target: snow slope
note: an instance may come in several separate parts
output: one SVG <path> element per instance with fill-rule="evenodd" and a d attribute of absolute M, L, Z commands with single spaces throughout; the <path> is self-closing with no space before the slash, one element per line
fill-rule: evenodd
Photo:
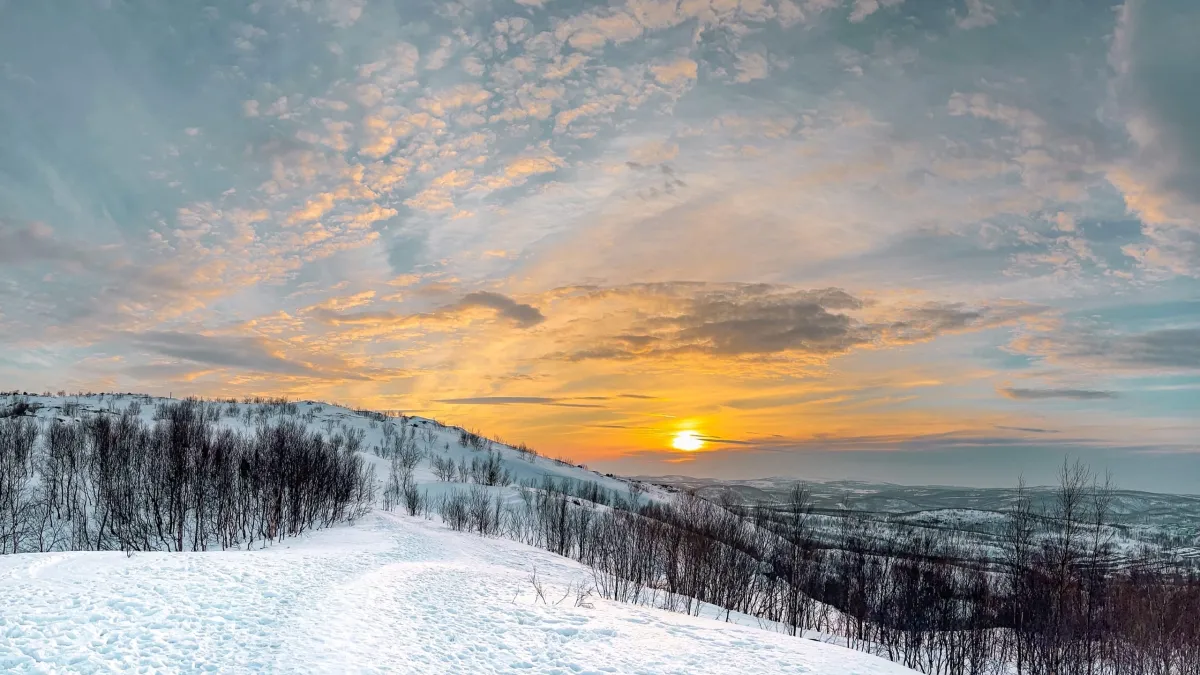
<path fill-rule="evenodd" d="M 816 673 L 869 675 L 913 672 L 885 660 L 848 649 L 761 629 L 753 618 L 733 616 L 734 624 L 590 597 L 579 607 L 571 591 L 590 582 L 592 572 L 574 561 L 509 540 L 452 532 L 439 522 L 379 510 L 352 525 L 320 531 L 259 550 L 186 553 L 58 552 L 0 556 L 0 672 L 101 672 L 492 673 Z M 387 475 L 388 462 L 370 450 L 386 442 L 383 425 L 410 425 L 424 451 L 461 462 L 479 455 L 459 442 L 459 430 L 417 417 L 381 420 L 340 406 L 301 401 L 291 416 L 330 436 L 362 432 L 364 456 L 376 466 L 380 480 Z M 629 495 L 630 482 L 543 457 L 532 458 L 507 445 L 491 443 L 517 481 L 546 477 L 594 482 L 608 490 Z M 161 399 L 128 395 L 80 397 L 22 396 L 18 399 L 41 406 L 35 415 L 42 420 L 124 411 L 136 399 L 147 422 Z M 260 421 L 257 404 L 232 403 L 219 424 L 248 432 Z M 464 485 L 437 481 L 426 462 L 414 476 L 432 498 Z M 647 485 L 641 499 L 671 499 L 669 492 Z M 535 568 L 547 601 L 539 598 L 529 577 Z"/>
<path fill-rule="evenodd" d="M 398 430 L 404 424 L 424 453 L 458 461 L 469 460 L 479 456 L 477 451 L 460 444 L 460 427 L 446 426 L 434 420 L 417 416 L 390 417 L 383 421 L 344 406 L 312 401 L 300 401 L 293 404 L 295 413 L 285 415 L 274 411 L 260 417 L 261 412 L 270 407 L 255 403 L 221 404 L 223 414 L 217 425 L 250 435 L 261 421 L 273 422 L 283 419 L 305 421 L 310 430 L 321 433 L 327 438 L 346 435 L 351 431 L 363 434 L 362 450 L 365 458 L 374 465 L 381 480 L 387 476 L 388 461 L 374 454 L 373 449 L 390 443 L 383 426 Z M 140 417 L 147 423 L 154 422 L 155 406 L 164 403 L 179 402 L 175 399 L 134 394 L 97 394 L 86 396 L 19 396 L 0 397 L 0 411 L 19 400 L 37 406 L 35 417 L 45 422 L 55 419 L 76 419 L 84 415 L 121 413 L 136 402 L 140 408 Z M 490 440 L 489 447 L 500 454 L 515 483 L 548 476 L 554 479 L 596 483 L 602 488 L 628 497 L 631 480 L 604 475 L 546 456 L 526 456 L 507 444 Z M 438 483 L 427 461 L 421 463 L 414 475 L 418 483 L 436 497 L 445 490 L 463 487 L 462 483 Z M 656 486 L 643 484 L 646 499 L 668 499 L 670 494 Z"/>
<path fill-rule="evenodd" d="M 587 570 L 572 561 L 515 542 L 450 532 L 439 523 L 378 511 L 353 526 L 335 528 L 264 550 L 196 553 L 73 553 L 21 554 L 0 557 L 0 670 L 7 672 L 180 672 L 415 673 L 814 673 L 876 675 L 912 672 L 879 658 L 835 646 L 743 626 L 591 598 L 588 607 L 576 607 L 573 593 L 558 605 L 568 586 L 589 578 Z M 535 566 L 549 603 L 538 600 L 528 576 Z"/>

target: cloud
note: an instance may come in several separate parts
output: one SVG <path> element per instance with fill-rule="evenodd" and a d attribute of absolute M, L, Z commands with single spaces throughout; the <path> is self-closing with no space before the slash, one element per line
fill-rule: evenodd
<path fill-rule="evenodd" d="M 1061 388 L 1036 389 L 1020 388 L 1003 388 L 998 391 L 1009 399 L 1022 400 L 1067 399 L 1076 400 L 1100 400 L 1117 398 L 1117 394 L 1109 391 Z M 1028 431 L 1030 429 L 1020 429 Z"/>
<path fill-rule="evenodd" d="M 1133 367 L 1200 369 L 1200 328 L 1177 328 L 1151 331 L 1139 334 L 1124 336 L 1089 346 L 1086 350 L 1093 354 L 1107 352 L 1116 363 Z"/>
<path fill-rule="evenodd" d="M 651 70 L 656 80 L 665 85 L 670 86 L 691 81 L 697 79 L 698 67 L 697 62 L 689 58 L 680 58 L 668 63 L 653 66 Z"/>
<path fill-rule="evenodd" d="M 91 254 L 70 241 L 57 238 L 52 228 L 45 224 L 38 222 L 19 224 L 0 219 L 0 264 L 22 265 L 38 262 L 68 262 L 84 267 L 93 267 L 99 263 L 95 255 Z"/>
<path fill-rule="evenodd" d="M 766 57 L 761 54 L 753 52 L 737 53 L 737 64 L 738 74 L 734 81 L 744 83 L 759 79 L 763 79 L 767 77 L 769 73 L 769 66 Z"/>
<path fill-rule="evenodd" d="M 356 229 L 369 227 L 376 222 L 389 220 L 399 213 L 394 209 L 381 207 L 377 204 L 371 204 L 371 205 L 357 212 L 341 216 L 338 220 L 347 226 Z"/>
<path fill-rule="evenodd" d="M 706 351 L 719 354 L 770 353 L 784 351 L 803 351 L 809 353 L 838 353 L 869 341 L 869 335 L 860 329 L 850 317 L 829 310 L 858 304 L 856 300 L 835 289 L 828 293 L 802 294 L 779 298 L 735 297 L 715 294 L 693 300 L 687 315 L 667 319 L 678 326 L 674 340 L 699 346 Z"/>
<path fill-rule="evenodd" d="M 805 290 L 781 285 L 668 282 L 589 290 L 591 297 L 607 302 L 601 323 L 613 329 L 564 354 L 570 360 L 625 359 L 695 353 L 718 357 L 759 356 L 789 354 L 823 359 L 861 348 L 927 341 L 946 334 L 987 329 L 1012 323 L 1041 313 L 1045 308 L 1023 303 L 1001 303 L 969 307 L 961 304 L 928 303 L 912 306 L 873 306 L 839 288 Z"/>
<path fill-rule="evenodd" d="M 5 270 L 23 281 L 21 294 L 7 290 L 4 312 L 6 321 L 0 327 L 0 332 L 15 331 L 37 335 L 42 339 L 78 339 L 80 335 L 101 335 L 110 330 L 141 326 L 191 309 L 222 291 L 211 283 L 212 263 L 201 256 L 181 256 L 179 250 L 162 252 L 152 264 L 141 264 L 127 256 L 126 247 L 90 242 L 91 233 L 74 236 L 62 236 L 51 227 L 39 222 L 17 224 L 0 218 L 0 284 L 4 283 Z M 188 238 L 195 234 L 180 227 L 181 250 L 191 248 Z M 202 224 L 196 231 L 203 232 L 206 225 Z"/>
<path fill-rule="evenodd" d="M 762 354 L 794 351 L 815 354 L 837 354 L 871 339 L 860 323 L 835 310 L 860 307 L 862 302 L 838 289 L 799 291 L 762 285 L 737 284 L 721 285 L 676 282 L 635 285 L 590 291 L 581 300 L 589 296 L 607 306 L 600 322 L 618 329 L 566 354 L 570 360 L 622 359 L 690 352 L 714 355 Z"/>
<path fill-rule="evenodd" d="M 853 8 L 848 19 L 853 23 L 861 22 L 867 17 L 884 7 L 889 7 L 901 4 L 904 0 L 854 0 Z"/>
<path fill-rule="evenodd" d="M 1077 326 L 1049 335 L 1024 336 L 1013 342 L 1017 352 L 1039 355 L 1057 363 L 1072 364 L 1086 368 L 1120 371 L 1200 371 L 1200 328 L 1166 328 L 1137 333 L 1121 333 Z"/>
<path fill-rule="evenodd" d="M 501 294 L 487 291 L 480 291 L 467 294 L 455 307 L 462 308 L 482 307 L 495 310 L 498 316 L 511 320 L 520 327 L 530 327 L 535 326 L 543 322 L 545 318 L 539 309 L 527 304 L 518 303 L 510 298 Z"/>
<path fill-rule="evenodd" d="M 481 397 L 472 397 L 438 400 L 439 403 L 457 405 L 545 405 L 561 407 L 582 408 L 602 408 L 603 406 L 596 404 L 586 404 L 565 402 L 561 399 L 542 397 L 503 396 L 485 396 Z"/>
<path fill-rule="evenodd" d="M 1122 6 L 1112 59 L 1119 75 L 1118 84 L 1127 115 L 1127 128 L 1142 154 L 1142 160 L 1160 165 L 1161 172 L 1154 176 L 1157 187 L 1178 198 L 1193 199 L 1200 190 L 1200 98 L 1192 87 L 1182 85 L 1195 82 L 1200 72 L 1200 45 L 1187 34 L 1200 18 L 1200 9 L 1187 0 L 1150 2 L 1143 0 L 1130 0 Z"/>
<path fill-rule="evenodd" d="M 381 330 L 400 329 L 418 326 L 431 327 L 438 325 L 458 325 L 471 310 L 484 309 L 493 311 L 496 317 L 504 319 L 521 328 L 530 328 L 545 322 L 545 317 L 538 308 L 528 304 L 519 303 L 504 294 L 487 291 L 477 291 L 466 294 L 457 302 L 439 308 L 429 313 L 413 314 L 404 314 L 392 312 L 371 312 L 343 313 L 319 306 L 310 308 L 311 313 L 322 321 L 331 325 L 363 326 Z"/>
<path fill-rule="evenodd" d="M 541 174 L 554 173 L 566 163 L 552 152 L 539 155 L 530 155 L 519 157 L 511 161 L 505 166 L 503 174 L 491 177 L 484 182 L 489 189 L 498 189 L 510 187 L 525 183 L 529 177 Z"/>
<path fill-rule="evenodd" d="M 438 117 L 445 117 L 448 113 L 460 108 L 480 106 L 488 101 L 492 95 L 489 91 L 485 90 L 477 84 L 470 83 L 455 86 L 435 93 L 428 97 L 419 99 L 417 105 Z"/>
<path fill-rule="evenodd" d="M 1032 427 L 1028 427 L 1005 425 L 995 425 L 995 428 L 1003 430 L 1016 431 L 1039 434 L 1056 434 L 1061 432 L 1057 430 L 1047 429 Z"/>
<path fill-rule="evenodd" d="M 150 331 L 129 336 L 135 347 L 166 356 L 204 365 L 266 373 L 306 377 L 363 379 L 346 372 L 325 372 L 310 365 L 289 359 L 281 354 L 278 347 L 261 338 L 253 337 L 218 336 L 166 331 Z"/>
<path fill-rule="evenodd" d="M 1125 251 L 1146 269 L 1162 273 L 1200 276 L 1200 173 L 1200 95 L 1193 84 L 1200 80 L 1200 45 L 1190 34 L 1200 19 L 1200 8 L 1186 0 L 1129 0 L 1121 7 L 1109 59 L 1116 73 L 1114 84 L 1118 107 L 1135 154 L 1127 161 L 1115 163 L 1109 178 L 1124 195 L 1128 209 L 1143 219 L 1146 243 L 1129 246 Z"/>
<path fill-rule="evenodd" d="M 949 99 L 947 110 L 951 116 L 968 115 L 997 122 L 1016 129 L 1035 129 L 1044 127 L 1045 123 L 1039 116 L 1031 111 L 1010 105 L 996 102 L 988 95 L 983 93 L 965 94 L 956 91 Z"/>
<path fill-rule="evenodd" d="M 954 12 L 955 22 L 960 29 L 969 30 L 995 24 L 997 20 L 994 8 L 982 0 L 964 0 L 967 11 L 965 15 L 959 15 L 957 11 Z"/>
<path fill-rule="evenodd" d="M 1048 307 L 1022 302 L 1000 302 L 995 304 L 973 307 L 958 303 L 930 303 L 909 307 L 903 310 L 901 319 L 875 326 L 889 342 L 918 342 L 934 338 L 939 335 L 974 330 L 982 330 L 1006 325 L 1047 312 Z"/>

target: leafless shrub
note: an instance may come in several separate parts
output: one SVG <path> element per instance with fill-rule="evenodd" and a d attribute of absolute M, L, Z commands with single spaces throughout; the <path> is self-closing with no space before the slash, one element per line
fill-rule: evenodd
<path fill-rule="evenodd" d="M 443 482 L 449 482 L 454 480 L 456 472 L 456 466 L 453 459 L 439 455 L 431 455 L 430 460 L 431 468 L 436 479 Z"/>

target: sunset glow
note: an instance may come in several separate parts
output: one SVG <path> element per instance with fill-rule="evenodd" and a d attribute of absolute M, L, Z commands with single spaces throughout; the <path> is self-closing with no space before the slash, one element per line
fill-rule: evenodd
<path fill-rule="evenodd" d="M 1200 492 L 1200 106 L 1190 87 L 1200 54 L 1160 51 L 1161 35 L 1196 25 L 1196 2 L 1067 3 L 973 1 L 767 0 L 760 2 L 435 2 L 405 7 L 365 1 L 167 3 L 153 13 L 126 2 L 0 4 L 0 388 L 324 400 L 436 418 L 618 474 L 827 475 L 906 482 L 1048 481 L 1065 454 L 1117 471 L 1127 487 Z"/>

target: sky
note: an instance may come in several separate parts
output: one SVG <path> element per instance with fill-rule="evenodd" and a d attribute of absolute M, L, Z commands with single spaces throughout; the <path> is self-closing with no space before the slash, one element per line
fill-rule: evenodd
<path fill-rule="evenodd" d="M 0 0 L 0 389 L 222 396 L 279 395 L 421 414 L 615 473 L 732 477 L 780 476 L 973 485 L 1049 482 L 1064 457 L 1078 458 L 1127 488 L 1200 493 L 1200 40 L 1200 6 L 1189 0 L 936 0 L 465 0 L 461 1 L 275 0 L 200 3 Z"/>

